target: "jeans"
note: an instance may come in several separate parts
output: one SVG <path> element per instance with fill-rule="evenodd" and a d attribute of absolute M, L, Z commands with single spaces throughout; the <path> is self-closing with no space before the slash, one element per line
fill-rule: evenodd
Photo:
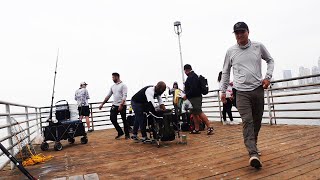
<path fill-rule="evenodd" d="M 237 97 L 236 101 L 238 110 L 242 119 L 243 125 L 243 133 L 244 143 L 249 153 L 249 156 L 258 156 L 257 149 L 257 145 L 258 135 L 261 127 L 261 123 L 264 109 L 264 90 L 262 86 L 260 86 L 252 91 L 237 91 Z"/>
<path fill-rule="evenodd" d="M 118 112 L 119 113 L 120 113 L 124 128 L 125 134 L 126 136 L 130 136 L 129 133 L 129 124 L 126 118 L 126 105 L 123 105 L 123 109 L 120 111 L 118 110 L 119 106 L 112 105 L 111 109 L 110 110 L 110 119 L 111 121 L 118 133 L 118 135 L 123 135 L 124 133 L 122 129 L 119 125 L 117 119 Z"/>
<path fill-rule="evenodd" d="M 137 103 L 133 101 L 131 101 L 131 103 L 133 110 L 135 114 L 135 118 L 133 130 L 133 135 L 137 135 L 139 127 L 140 127 L 140 132 L 141 130 L 142 137 L 147 137 L 146 130 L 146 122 L 144 112 L 144 104 L 140 103 Z"/>

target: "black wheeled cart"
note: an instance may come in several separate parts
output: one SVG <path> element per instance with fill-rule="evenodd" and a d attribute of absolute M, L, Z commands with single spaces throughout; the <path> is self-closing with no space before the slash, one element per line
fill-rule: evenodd
<path fill-rule="evenodd" d="M 68 140 L 69 143 L 72 144 L 75 142 L 75 137 L 80 136 L 84 136 L 80 139 L 82 144 L 86 144 L 88 141 L 87 134 L 85 130 L 85 128 L 81 120 L 70 120 L 70 114 L 68 102 L 64 100 L 63 100 L 56 102 L 56 111 L 55 115 L 56 115 L 57 122 L 55 122 L 49 121 L 49 125 L 44 127 L 43 128 L 43 134 L 44 140 L 41 145 L 41 150 L 45 151 L 49 149 L 49 145 L 47 141 L 55 141 L 54 148 L 57 152 L 63 149 L 63 147 L 60 141 L 63 140 Z M 65 105 L 60 103 L 65 102 Z"/>

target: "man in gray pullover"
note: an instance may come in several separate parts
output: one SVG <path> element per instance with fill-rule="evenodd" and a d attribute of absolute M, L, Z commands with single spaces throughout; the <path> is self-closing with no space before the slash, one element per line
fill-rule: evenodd
<path fill-rule="evenodd" d="M 274 67 L 274 61 L 267 50 L 264 45 L 258 42 L 253 42 L 248 39 L 249 33 L 249 29 L 246 23 L 242 22 L 238 22 L 233 27 L 235 36 L 237 41 L 237 44 L 228 49 L 225 57 L 222 74 L 221 97 L 222 102 L 226 103 L 226 90 L 229 83 L 231 66 L 233 69 L 233 80 L 234 88 L 237 90 L 236 95 L 236 99 L 237 107 L 242 119 L 243 125 L 243 133 L 244 143 L 249 153 L 250 158 L 249 163 L 252 167 L 259 168 L 263 166 L 259 158 L 260 152 L 257 147 L 258 134 L 261 127 L 261 123 L 264 109 L 264 91 L 270 84 Z M 265 77 L 262 79 L 261 66 L 261 59 L 265 60 L 267 64 L 267 71 Z"/>

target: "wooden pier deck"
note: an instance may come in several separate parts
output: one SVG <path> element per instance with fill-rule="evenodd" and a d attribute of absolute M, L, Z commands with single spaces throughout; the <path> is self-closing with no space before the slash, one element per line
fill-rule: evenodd
<path fill-rule="evenodd" d="M 257 170 L 249 166 L 248 159 L 248 155 L 243 142 L 241 125 L 232 125 L 224 126 L 217 122 L 213 123 L 215 130 L 215 135 L 209 136 L 204 132 L 198 135 L 189 135 L 186 131 L 181 134 L 187 134 L 188 145 L 177 144 L 178 140 L 163 143 L 159 149 L 154 145 L 149 144 L 135 143 L 131 140 L 126 140 L 123 138 L 119 140 L 114 139 L 115 134 L 115 129 L 96 131 L 88 134 L 89 141 L 87 145 L 80 144 L 80 137 L 76 137 L 76 143 L 70 146 L 67 141 L 62 141 L 64 148 L 62 151 L 54 151 L 51 143 L 49 150 L 45 152 L 40 152 L 46 155 L 54 155 L 53 159 L 43 164 L 26 167 L 33 175 L 41 179 L 49 179 L 97 173 L 100 180 L 107 179 L 320 179 L 320 126 L 281 125 L 265 125 L 261 128 L 258 146 L 262 153 L 261 159 L 263 164 L 262 169 Z M 6 170 L 0 171 L 0 180 L 8 180 L 25 179 L 23 175 L 16 169 L 14 170 Z"/>

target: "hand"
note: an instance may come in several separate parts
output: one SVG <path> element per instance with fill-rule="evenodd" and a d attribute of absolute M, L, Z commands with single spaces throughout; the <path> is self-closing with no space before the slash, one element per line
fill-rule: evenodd
<path fill-rule="evenodd" d="M 225 93 L 221 93 L 221 100 L 223 103 L 224 105 L 227 101 L 226 100 L 226 94 Z"/>
<path fill-rule="evenodd" d="M 99 110 L 101 110 L 103 106 L 102 103 L 99 107 Z"/>
<path fill-rule="evenodd" d="M 161 104 L 160 107 L 161 110 L 164 111 L 167 109 L 165 107 L 164 104 Z"/>
<path fill-rule="evenodd" d="M 268 88 L 270 84 L 270 80 L 266 79 L 265 78 L 262 82 L 263 88 L 266 89 Z"/>
<path fill-rule="evenodd" d="M 119 113 L 121 110 L 122 112 L 123 106 L 121 103 L 118 108 Z"/>

